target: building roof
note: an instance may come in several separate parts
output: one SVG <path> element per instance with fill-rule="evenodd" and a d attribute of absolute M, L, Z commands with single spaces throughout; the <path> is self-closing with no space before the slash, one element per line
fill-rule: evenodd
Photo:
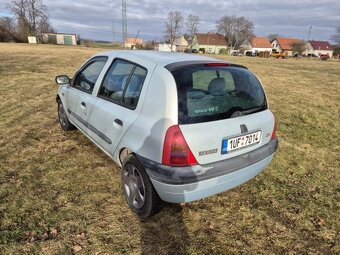
<path fill-rule="evenodd" d="M 334 49 L 330 44 L 329 42 L 325 41 L 317 41 L 311 40 L 313 41 L 309 41 L 314 50 L 326 50 L 333 51 Z"/>
<path fill-rule="evenodd" d="M 220 34 L 216 34 L 212 33 L 203 34 L 197 33 L 196 35 L 195 33 L 197 40 L 198 44 L 203 45 L 211 45 L 226 46 L 226 40 L 224 36 Z"/>
<path fill-rule="evenodd" d="M 300 43 L 303 41 L 297 38 L 286 38 L 278 37 L 273 40 L 277 40 L 279 45 L 280 45 L 281 49 L 286 50 L 292 50 L 294 42 L 295 43 Z"/>
<path fill-rule="evenodd" d="M 140 38 L 126 38 L 126 39 L 125 43 L 136 44 L 142 44 L 143 42 L 144 41 Z"/>
<path fill-rule="evenodd" d="M 127 59 L 132 60 L 136 62 L 142 62 L 140 63 L 150 62 L 157 65 L 165 66 L 173 63 L 186 61 L 191 62 L 191 61 L 206 62 L 217 62 L 221 63 L 221 62 L 225 63 L 226 61 L 218 59 L 202 56 L 198 54 L 190 54 L 170 52 L 151 51 L 145 50 L 115 50 L 113 51 L 101 52 L 96 55 L 98 56 L 102 56 L 115 57 Z"/>
<path fill-rule="evenodd" d="M 272 47 L 268 38 L 266 37 L 255 37 L 251 39 L 250 44 L 253 48 L 272 48 Z"/>

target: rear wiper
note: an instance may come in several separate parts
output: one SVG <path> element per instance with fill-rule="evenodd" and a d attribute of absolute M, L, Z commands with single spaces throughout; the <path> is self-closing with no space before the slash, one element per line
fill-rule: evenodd
<path fill-rule="evenodd" d="M 252 108 L 242 111 L 235 111 L 231 116 L 231 118 L 247 115 L 253 113 L 254 113 L 261 110 L 262 108 L 263 110 L 263 106 L 261 106 Z"/>

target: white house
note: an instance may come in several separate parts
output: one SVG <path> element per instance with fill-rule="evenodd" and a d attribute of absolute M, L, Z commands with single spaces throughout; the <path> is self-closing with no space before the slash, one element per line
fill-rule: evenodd
<path fill-rule="evenodd" d="M 251 51 L 255 53 L 264 52 L 270 52 L 272 51 L 272 47 L 268 38 L 266 37 L 253 37 L 250 41 L 246 40 L 240 47 L 241 50 L 247 51 Z"/>
<path fill-rule="evenodd" d="M 182 37 L 179 37 L 175 39 L 173 44 L 176 45 L 176 51 L 180 52 L 184 52 L 188 47 L 189 45 L 188 41 L 183 37 L 185 36 L 180 36 Z"/>
<path fill-rule="evenodd" d="M 313 54 L 317 56 L 319 56 L 322 54 L 327 54 L 331 59 L 333 56 L 333 52 L 334 50 L 330 43 L 326 41 L 317 41 L 311 40 L 313 41 L 308 41 L 305 46 L 306 50 L 302 53 L 307 55 L 309 54 Z"/>
<path fill-rule="evenodd" d="M 176 47 L 175 43 L 172 47 L 172 51 L 171 49 L 171 45 L 166 43 L 161 43 L 163 44 L 156 44 L 154 50 L 157 51 L 173 52 L 174 52 L 176 51 Z"/>
<path fill-rule="evenodd" d="M 200 51 L 202 49 L 204 49 L 206 53 L 212 53 L 219 54 L 221 49 L 227 49 L 227 44 L 226 40 L 224 36 L 220 34 L 210 33 L 204 34 L 196 33 L 194 37 L 191 46 L 192 49 L 197 49 L 195 50 Z"/>
<path fill-rule="evenodd" d="M 287 52 L 288 56 L 292 56 L 293 54 L 293 45 L 296 43 L 301 43 L 301 40 L 296 38 L 287 38 L 277 37 L 271 42 L 272 50 L 278 52 Z"/>

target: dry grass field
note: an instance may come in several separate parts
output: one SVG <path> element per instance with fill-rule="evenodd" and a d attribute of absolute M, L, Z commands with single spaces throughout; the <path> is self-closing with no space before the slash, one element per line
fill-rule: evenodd
<path fill-rule="evenodd" d="M 141 221 L 132 214 L 125 204 L 120 188 L 120 172 L 117 166 L 82 134 L 77 131 L 66 133 L 59 128 L 55 99 L 57 88 L 53 78 L 58 74 L 72 74 L 81 63 L 101 49 L 40 45 L 0 44 L 0 254 L 254 254 L 339 254 L 340 206 L 340 111 L 340 62 L 290 59 L 286 60 L 239 57 L 225 57 L 234 62 L 246 65 L 259 76 L 265 87 L 271 108 L 276 113 L 278 124 L 279 149 L 274 160 L 264 172 L 251 181 L 225 193 L 186 205 L 167 205 L 161 213 L 146 221 Z"/>

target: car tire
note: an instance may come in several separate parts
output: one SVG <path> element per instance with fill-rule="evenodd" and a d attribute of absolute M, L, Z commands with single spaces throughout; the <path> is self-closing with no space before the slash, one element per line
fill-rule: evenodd
<path fill-rule="evenodd" d="M 65 131 L 70 131 L 76 129 L 74 125 L 71 123 L 70 122 L 65 112 L 65 110 L 61 101 L 59 99 L 58 104 L 58 118 L 61 128 Z"/>
<path fill-rule="evenodd" d="M 125 199 L 127 203 L 134 213 L 135 213 L 141 218 L 147 218 L 156 214 L 162 209 L 163 202 L 158 195 L 141 163 L 139 161 L 135 155 L 131 154 L 124 159 L 121 170 L 121 180 L 122 188 Z"/>

